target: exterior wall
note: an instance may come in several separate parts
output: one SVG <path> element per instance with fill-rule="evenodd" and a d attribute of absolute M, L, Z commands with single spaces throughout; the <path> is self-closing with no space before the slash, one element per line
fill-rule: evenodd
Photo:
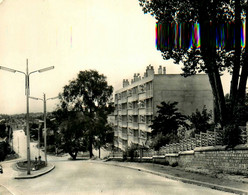
<path fill-rule="evenodd" d="M 207 75 L 204 74 L 191 76 L 186 78 L 180 75 L 176 75 L 170 74 L 172 75 L 154 75 L 154 102 L 155 106 L 154 114 L 157 110 L 155 105 L 159 105 L 162 101 L 169 102 L 167 101 L 174 102 L 174 101 L 178 102 L 178 108 L 180 112 L 186 115 L 189 115 L 196 111 L 196 109 L 202 110 L 203 106 L 206 105 L 206 108 L 213 111 L 213 97 L 211 87 L 209 83 Z"/>

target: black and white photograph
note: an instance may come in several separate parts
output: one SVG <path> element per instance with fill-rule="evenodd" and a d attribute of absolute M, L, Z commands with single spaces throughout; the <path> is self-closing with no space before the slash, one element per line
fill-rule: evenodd
<path fill-rule="evenodd" d="M 248 0 L 0 0 L 0 195 L 166 195 L 215 195 L 248 194 L 248 67 L 247 28 Z"/>

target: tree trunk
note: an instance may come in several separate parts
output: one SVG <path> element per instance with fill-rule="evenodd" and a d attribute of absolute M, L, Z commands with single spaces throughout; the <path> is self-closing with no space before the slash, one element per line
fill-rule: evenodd
<path fill-rule="evenodd" d="M 221 80 L 218 68 L 216 64 L 215 62 L 214 69 L 214 78 L 216 87 L 218 104 L 219 115 L 220 121 L 219 121 L 222 127 L 223 126 L 225 125 L 227 121 L 225 120 L 227 120 L 226 109 L 226 105 L 225 100 L 224 93 Z M 214 57 L 213 61 L 215 59 Z"/>
<path fill-rule="evenodd" d="M 90 134 L 89 139 L 89 151 L 90 157 L 91 159 L 94 155 L 93 156 L 93 151 L 91 150 L 93 150 L 92 146 L 93 142 L 93 138 Z"/>
<path fill-rule="evenodd" d="M 248 50 L 247 46 L 248 42 L 247 41 L 248 37 L 247 18 L 246 20 L 246 31 L 245 38 L 246 36 L 245 43 L 245 51 L 243 59 L 243 65 L 240 80 L 238 92 L 238 101 L 242 104 L 246 103 L 245 102 L 246 88 L 248 73 Z M 247 17 L 248 9 L 248 5 L 247 4 L 245 9 L 246 11 L 246 19 Z"/>
<path fill-rule="evenodd" d="M 230 114 L 232 115 L 234 114 L 233 112 L 235 108 L 238 96 L 237 93 L 239 79 L 240 65 L 241 44 L 241 39 L 240 35 L 241 31 L 240 32 L 241 22 L 241 13 L 240 0 L 236 0 L 235 3 L 235 54 L 234 65 L 233 69 L 231 85 L 230 92 L 231 106 L 231 110 Z"/>
<path fill-rule="evenodd" d="M 73 151 L 75 152 L 70 151 L 69 154 L 71 156 L 73 160 L 76 160 L 77 155 L 78 151 Z"/>
<path fill-rule="evenodd" d="M 101 158 L 101 150 L 100 152 L 101 147 L 99 145 L 99 158 Z"/>
<path fill-rule="evenodd" d="M 223 89 L 218 68 L 216 62 L 216 44 L 215 39 L 216 35 L 215 26 L 216 28 L 216 23 L 214 19 L 210 23 L 211 19 L 209 18 L 214 18 L 216 14 L 215 15 L 216 10 L 213 10 L 213 15 L 211 16 L 206 13 L 205 8 L 206 7 L 208 2 L 206 1 L 202 1 L 200 5 L 199 12 L 200 31 L 201 37 L 201 51 L 205 66 L 206 66 L 210 84 L 211 86 L 214 98 L 214 108 L 215 114 L 214 118 L 216 123 L 218 122 L 223 126 L 226 120 L 226 109 Z M 217 6 L 213 6 L 214 9 Z"/>

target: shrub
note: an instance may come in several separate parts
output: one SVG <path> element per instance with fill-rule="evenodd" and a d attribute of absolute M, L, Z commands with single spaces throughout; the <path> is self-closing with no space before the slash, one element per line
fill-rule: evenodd
<path fill-rule="evenodd" d="M 178 162 L 174 162 L 174 164 L 173 162 L 171 166 L 174 167 L 178 166 Z"/>
<path fill-rule="evenodd" d="M 226 126 L 225 126 L 224 130 L 223 141 L 224 145 L 229 145 L 227 146 L 232 148 L 237 145 L 241 143 L 241 129 L 235 124 L 230 124 Z"/>

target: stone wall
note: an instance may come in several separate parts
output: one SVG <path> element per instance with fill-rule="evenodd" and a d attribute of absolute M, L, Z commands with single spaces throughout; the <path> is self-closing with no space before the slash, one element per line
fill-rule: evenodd
<path fill-rule="evenodd" d="M 201 169 L 207 170 L 215 172 L 231 173 L 236 174 L 243 174 L 248 175 L 248 144 L 239 145 L 232 149 L 227 149 L 226 146 L 217 146 L 197 147 L 193 150 L 176 153 L 162 154 L 155 154 L 151 152 L 148 153 L 144 152 L 145 156 L 141 157 L 139 156 L 132 159 L 133 161 L 146 162 L 151 162 L 163 164 L 167 165 L 171 165 L 177 162 L 180 167 L 188 168 Z M 121 154 L 110 155 L 110 159 L 123 160 L 123 158 Z M 151 156 L 147 155 L 150 154 Z"/>
<path fill-rule="evenodd" d="M 197 168 L 208 169 L 212 171 L 239 174 L 248 174 L 248 145 L 240 145 L 232 149 L 226 149 L 225 146 L 207 147 L 203 147 L 195 148 L 194 150 L 185 152 L 179 153 L 178 157 L 174 156 L 174 159 L 171 158 L 171 155 L 165 155 L 165 161 L 169 161 L 169 165 L 175 162 L 176 158 L 179 166 L 187 168 Z"/>

